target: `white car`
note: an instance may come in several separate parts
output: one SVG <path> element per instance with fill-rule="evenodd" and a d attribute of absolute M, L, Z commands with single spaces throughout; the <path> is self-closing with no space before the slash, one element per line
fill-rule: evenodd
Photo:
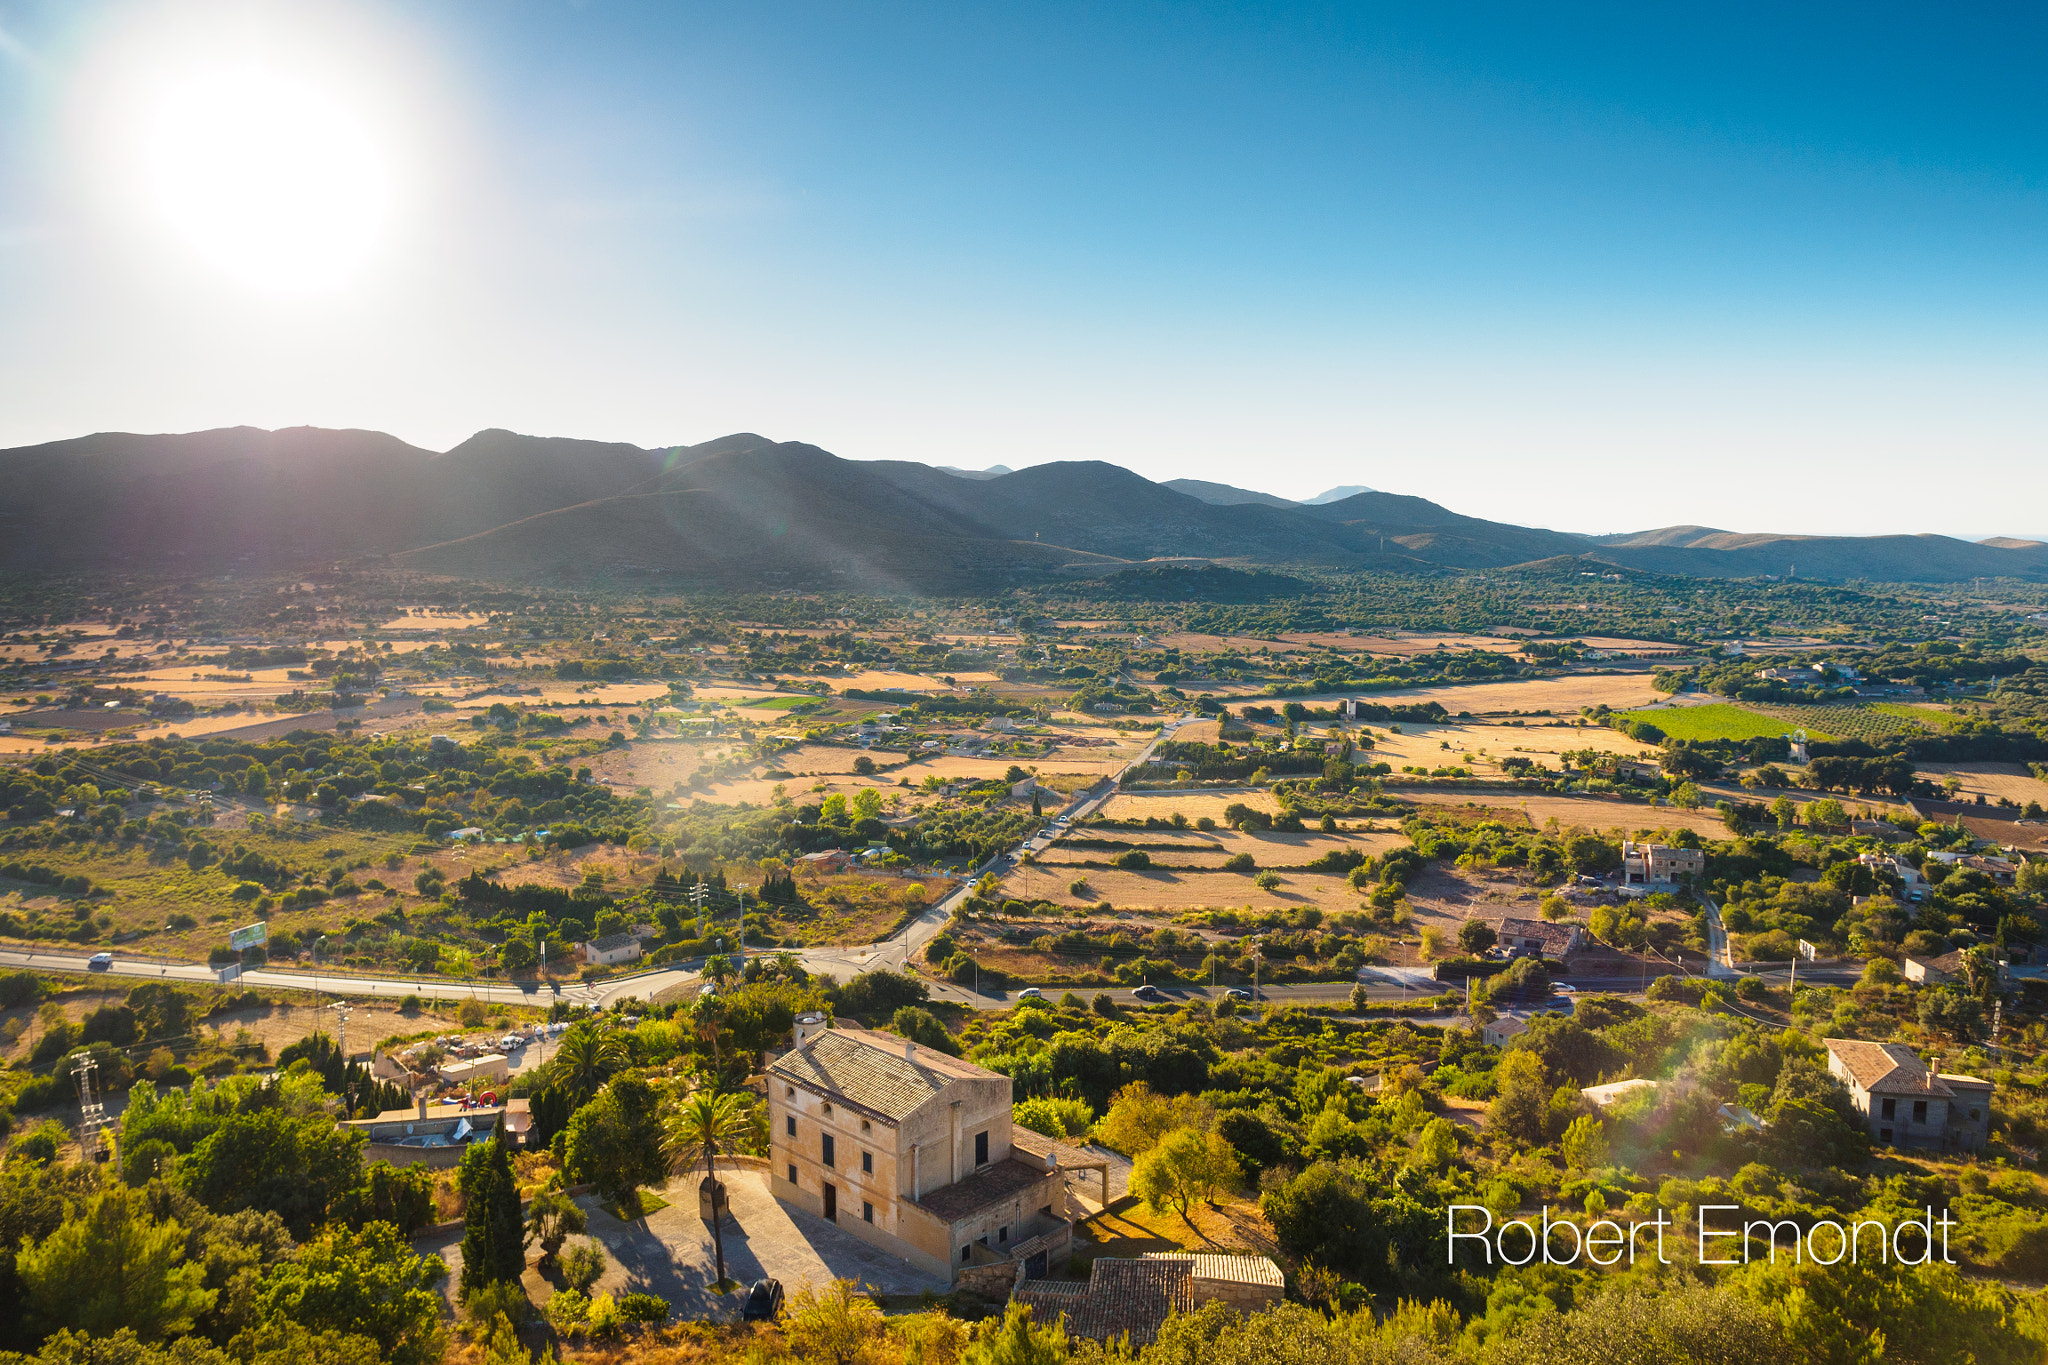
<path fill-rule="evenodd" d="M 1027 987 L 1019 992 L 1017 997 L 1019 1001 L 1030 999 L 1043 999 L 1043 992 L 1037 987 Z"/>
<path fill-rule="evenodd" d="M 1555 992 L 1569 994 L 1577 994 L 1577 988 L 1569 984 L 1563 983 L 1554 983 L 1551 989 Z"/>
<path fill-rule="evenodd" d="M 100 970 L 105 970 L 110 968 L 114 961 L 112 953 L 107 952 L 102 952 L 92 955 L 88 960 L 89 969 Z"/>

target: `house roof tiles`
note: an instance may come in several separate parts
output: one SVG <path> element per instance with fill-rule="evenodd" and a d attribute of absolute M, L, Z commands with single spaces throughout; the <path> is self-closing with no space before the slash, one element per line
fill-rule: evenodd
<path fill-rule="evenodd" d="M 1952 1094 L 1939 1079 L 1930 1073 L 1913 1052 L 1905 1046 L 1856 1040 L 1824 1039 L 1825 1046 L 1838 1059 L 1858 1086 L 1869 1093 L 1911 1094 L 1946 1096 Z"/>
<path fill-rule="evenodd" d="M 949 1223 L 957 1222 L 985 1209 L 1058 1178 L 1056 1172 L 1034 1167 L 1014 1158 L 1007 1158 L 986 1168 L 975 1171 L 950 1184 L 931 1191 L 914 1201 L 919 1208 Z"/>
<path fill-rule="evenodd" d="M 956 1081 L 975 1078 L 1004 1079 L 995 1073 L 927 1048 L 906 1047 L 904 1038 L 863 1030 L 829 1028 L 771 1063 L 769 1074 L 892 1122 L 901 1122 Z"/>
<path fill-rule="evenodd" d="M 1169 1314 L 1191 1312 L 1197 1303 L 1192 1284 L 1195 1257 L 1186 1255 L 1139 1259 L 1101 1258 L 1093 1263 L 1089 1282 L 1081 1295 L 1063 1289 L 1052 1289 L 1047 1281 L 1026 1281 L 1017 1286 L 1013 1297 L 1050 1317 L 1056 1314 L 1064 1315 L 1069 1333 L 1102 1341 L 1128 1334 L 1132 1346 L 1151 1345 Z"/>

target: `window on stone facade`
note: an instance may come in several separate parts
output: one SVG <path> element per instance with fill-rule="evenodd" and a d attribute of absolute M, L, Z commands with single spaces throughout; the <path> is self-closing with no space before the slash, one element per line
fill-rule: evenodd
<path fill-rule="evenodd" d="M 984 1131 L 975 1135 L 975 1162 L 977 1166 L 987 1164 L 989 1160 L 989 1152 L 988 1133 Z"/>
<path fill-rule="evenodd" d="M 863 1202 L 863 1218 L 865 1222 L 872 1224 L 874 1221 L 874 1205 L 870 1202 Z"/>
<path fill-rule="evenodd" d="M 960 1259 L 963 1264 L 968 1262 L 971 1257 L 971 1246 L 962 1245 L 960 1255 Z"/>
<path fill-rule="evenodd" d="M 1883 1127 L 1880 1131 L 1880 1141 L 1886 1143 L 1891 1143 L 1893 1135 L 1892 1129 Z"/>
<path fill-rule="evenodd" d="M 1916 1101 L 1913 1105 L 1913 1122 L 1923 1124 L 1927 1121 L 1928 1105 L 1927 1101 Z"/>
<path fill-rule="evenodd" d="M 873 1162 L 872 1153 L 864 1151 L 862 1154 L 862 1169 L 864 1174 L 872 1174 L 873 1170 Z"/>
<path fill-rule="evenodd" d="M 828 1167 L 835 1165 L 835 1144 L 833 1135 L 827 1134 L 822 1136 L 822 1163 Z"/>
<path fill-rule="evenodd" d="M 787 1178 L 789 1183 L 793 1185 L 797 1183 L 797 1166 L 793 1163 L 788 1165 L 787 1170 Z"/>
<path fill-rule="evenodd" d="M 1009 1227 L 1006 1225 L 999 1228 L 998 1235 L 998 1244 L 1006 1244 L 1009 1239 Z"/>
<path fill-rule="evenodd" d="M 1896 1115 L 1896 1099 L 1886 1098 L 1881 1101 L 1881 1117 L 1885 1119 L 1893 1119 Z"/>
<path fill-rule="evenodd" d="M 791 1115 L 786 1117 L 786 1132 L 788 1136 L 794 1138 L 797 1134 L 797 1122 L 795 1116 Z"/>

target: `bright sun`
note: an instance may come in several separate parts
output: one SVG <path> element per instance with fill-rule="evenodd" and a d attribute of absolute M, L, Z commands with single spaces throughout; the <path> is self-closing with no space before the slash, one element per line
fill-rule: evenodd
<path fill-rule="evenodd" d="M 390 175 L 368 128 L 344 106 L 316 87 L 256 65 L 215 69 L 166 87 L 148 108 L 145 147 L 147 171 L 158 206 L 177 233 L 208 262 L 253 286 L 272 292 L 297 294 L 330 290 L 346 282 L 380 241 L 390 210 Z"/>

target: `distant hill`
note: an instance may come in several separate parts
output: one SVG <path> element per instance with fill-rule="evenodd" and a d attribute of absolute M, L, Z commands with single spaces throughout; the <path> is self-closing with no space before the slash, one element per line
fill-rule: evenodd
<path fill-rule="evenodd" d="M 1014 472 L 1007 466 L 996 464 L 982 470 L 972 470 L 951 466 L 937 466 L 941 471 L 957 477 L 980 480 L 992 479 Z"/>
<path fill-rule="evenodd" d="M 1340 501 L 1362 493 L 1368 493 L 1377 491 L 1362 485 L 1341 485 L 1328 490 L 1304 501 L 1302 505 L 1315 506 Z"/>
<path fill-rule="evenodd" d="M 1269 494 L 1201 480 L 1189 479 L 1164 480 L 1161 486 L 1180 492 L 1212 505 L 1228 506 L 1254 503 L 1269 506 L 1286 508 L 1297 506 L 1293 501 Z"/>
<path fill-rule="evenodd" d="M 373 431 L 242 428 L 175 435 L 104 434 L 0 452 L 0 568 L 17 571 L 249 572 L 368 560 L 439 574 L 509 581 L 654 581 L 762 587 L 840 585 L 878 591 L 962 590 L 1061 575 L 1143 570 L 1125 582 L 1174 582 L 1204 563 L 1417 571 L 1608 565 L 1651 574 L 1943 582 L 2001 575 L 2048 582 L 2048 543 L 2007 537 L 1973 543 L 1942 536 L 1822 537 L 1731 532 L 1693 525 L 1598 538 L 1471 518 L 1419 497 L 1338 489 L 1307 505 L 1207 481 L 1153 482 L 1108 462 L 1059 461 L 1017 470 L 954 471 L 906 461 L 845 461 L 818 447 L 745 433 L 660 449 L 486 430 L 439 454 Z"/>

